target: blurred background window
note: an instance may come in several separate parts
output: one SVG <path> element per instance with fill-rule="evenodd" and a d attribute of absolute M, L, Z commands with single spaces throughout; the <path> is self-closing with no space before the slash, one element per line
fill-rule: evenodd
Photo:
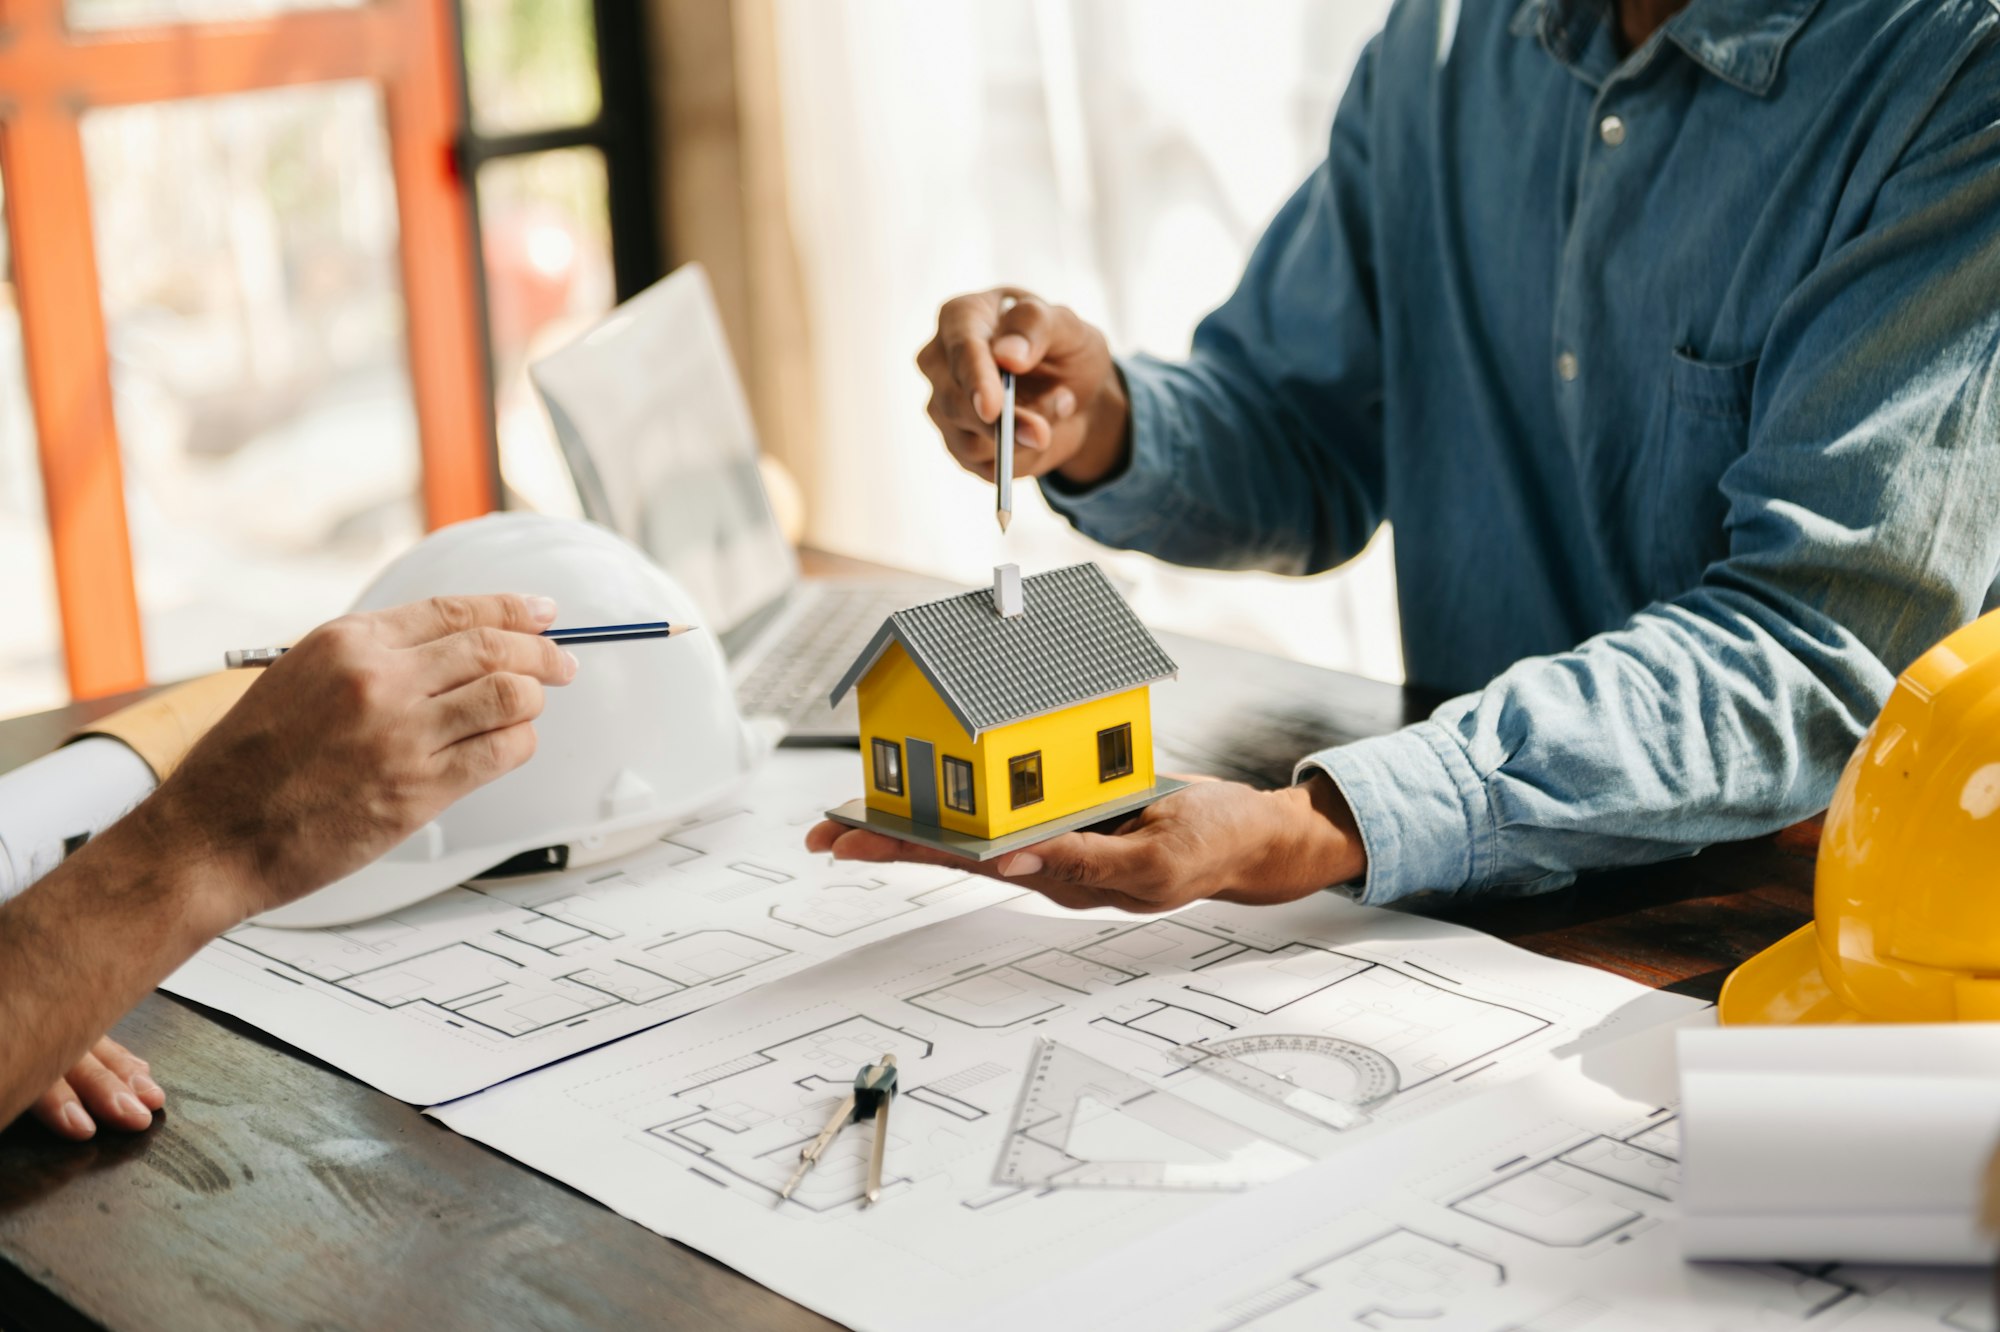
<path fill-rule="evenodd" d="M 271 0 L 9 0 L 0 52 L 0 150 L 14 193 L 6 200 L 20 337 L 39 452 L 67 688 L 90 697 L 211 668 L 227 643 L 291 638 L 351 600 L 369 574 L 422 526 L 486 510 L 495 493 L 469 205 L 450 153 L 460 126 L 450 0 L 386 0 L 364 5 Z M 0 713 L 46 700 L 0 683 Z"/>
<path fill-rule="evenodd" d="M 1261 0 L 1039 0 L 1005 5 L 927 0 L 773 0 L 775 84 L 780 94 L 791 238 L 803 277 L 802 319 L 810 328 L 814 435 L 803 471 L 812 544 L 979 583 L 1002 557 L 1038 567 L 1095 555 L 1106 563 L 1150 622 L 1392 680 L 1403 676 L 1386 536 L 1347 569 L 1312 581 L 1183 572 L 1131 556 L 1106 557 L 1018 489 L 1016 521 L 1004 546 L 984 516 L 992 501 L 948 459 L 923 411 L 928 391 L 911 363 L 946 297 L 1004 282 L 1027 286 L 1103 327 L 1116 350 L 1182 354 L 1198 317 L 1227 296 L 1267 219 L 1324 156 L 1333 111 L 1362 45 L 1380 27 L 1387 0 Z"/>
<path fill-rule="evenodd" d="M 420 464 L 405 342 L 395 197 L 379 93 L 371 83 L 355 82 L 90 111 L 82 121 L 132 546 L 149 674 L 171 680 L 214 670 L 220 644 L 282 642 L 342 610 L 382 564 L 421 534 Z"/>
<path fill-rule="evenodd" d="M 50 166 L 41 193 L 12 201 L 29 211 L 0 299 L 0 717 L 60 702 L 68 684 L 96 693 L 208 671 L 227 645 L 286 641 L 347 606 L 375 572 L 433 522 L 480 511 L 494 499 L 568 512 L 577 506 L 523 368 L 660 274 L 644 8 L 631 0 L 384 0 L 363 10 L 356 0 L 17 0 L 6 9 L 13 40 L 0 48 L 0 155 Z M 72 556 L 52 556 L 31 402 L 47 390 L 66 468 L 52 492 Z M 26 263 L 44 302 L 20 318 L 12 263 Z M 61 73 L 7 67 L 8 50 L 55 55 Z M 63 620 L 91 635 L 90 651 L 64 652 Z M 114 449 L 124 491 L 93 485 Z M 211 34 L 227 34 L 229 58 L 196 59 Z M 108 381 L 115 440 L 94 409 Z M 88 291 L 104 322 L 70 314 Z M 110 603 L 135 590 L 137 619 Z"/>
<path fill-rule="evenodd" d="M 1091 547 L 1026 493 L 1006 546 L 982 520 L 991 500 L 945 456 L 922 410 L 927 389 L 910 363 L 950 294 L 1013 281 L 1078 308 L 1122 349 L 1181 354 L 1198 317 L 1226 296 L 1267 219 L 1321 158 L 1340 90 L 1388 1 L 1198 0 L 642 0 L 404 0 L 363 10 L 327 0 L 18 0 L 49 35 L 121 28 L 120 43 L 157 42 L 161 69 L 220 69 L 183 58 L 218 21 L 271 46 L 222 97 L 156 80 L 150 93 L 97 85 L 80 120 L 42 83 L 0 105 L 0 128 L 34 125 L 40 162 L 82 155 L 95 257 L 63 235 L 69 199 L 48 195 L 13 242 L 63 252 L 66 279 L 42 287 L 101 296 L 148 676 L 163 679 L 207 669 L 222 646 L 287 639 L 349 602 L 371 573 L 439 516 L 472 511 L 494 476 L 500 502 L 575 513 L 576 498 L 524 369 L 665 271 L 660 180 L 676 259 L 707 262 L 769 446 L 801 485 L 809 544 L 978 584 L 1002 556 L 1035 566 L 1100 557 L 1152 622 L 1393 680 L 1401 676 L 1387 535 L 1348 568 L 1315 580 L 1187 572 Z M 58 692 L 48 556 L 13 282 L 0 294 L 0 552 L 9 570 L 0 607 L 0 716 L 45 704 Z M 318 40 L 370 15 L 400 24 L 396 46 Z M 457 113 L 442 125 L 406 79 L 458 82 Z M 83 322 L 55 317 L 49 341 L 95 337 Z M 101 692 L 136 678 L 117 662 L 92 676 Z M 116 533 L 117 508 L 64 530 Z M 65 57 L 87 65 L 101 39 L 75 38 Z M 325 59 L 361 59 L 368 68 L 309 75 Z M 69 620 L 85 612 L 67 580 L 58 603 Z M 433 116 L 410 152 L 411 117 Z"/>
<path fill-rule="evenodd" d="M 299 10 L 354 7 L 365 0 L 65 0 L 65 18 L 70 27 L 79 31 L 143 25 L 240 20 Z"/>
<path fill-rule="evenodd" d="M 525 374 L 528 363 L 572 340 L 616 303 L 648 284 L 662 272 L 654 204 L 654 162 L 642 11 L 627 0 L 460 0 L 469 126 L 462 143 L 475 185 L 500 471 L 510 504 L 575 516 L 581 509 L 545 414 Z"/>
<path fill-rule="evenodd" d="M 66 698 L 60 635 L 34 426 L 30 415 L 13 260 L 4 213 L 0 213 L 0 715 L 54 706 Z M 0 174 L 0 204 L 4 204 L 7 181 Z"/>
<path fill-rule="evenodd" d="M 605 164 L 598 150 L 577 147 L 497 160 L 480 167 L 477 179 L 490 347 L 495 377 L 496 421 L 503 477 L 512 497 L 527 507 L 550 513 L 580 515 L 576 491 L 554 442 L 548 418 L 525 373 L 528 363 L 567 343 L 615 304 Z"/>
<path fill-rule="evenodd" d="M 584 124 L 597 118 L 601 104 L 596 35 L 591 0 L 459 0 L 472 125 L 477 133 L 490 135 Z"/>

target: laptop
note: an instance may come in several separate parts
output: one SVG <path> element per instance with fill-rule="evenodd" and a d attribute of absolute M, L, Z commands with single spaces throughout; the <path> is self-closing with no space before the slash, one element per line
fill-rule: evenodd
<path fill-rule="evenodd" d="M 759 441 L 704 270 L 690 263 L 624 303 L 576 341 L 529 366 L 530 377 L 549 414 L 586 516 L 620 534 L 648 553 L 685 587 L 724 649 L 744 714 L 778 719 L 790 745 L 857 745 L 859 720 L 851 697 L 836 711 L 826 701 L 839 679 L 890 612 L 961 589 L 938 581 L 913 577 L 880 580 L 804 578 L 774 514 L 759 468 Z"/>

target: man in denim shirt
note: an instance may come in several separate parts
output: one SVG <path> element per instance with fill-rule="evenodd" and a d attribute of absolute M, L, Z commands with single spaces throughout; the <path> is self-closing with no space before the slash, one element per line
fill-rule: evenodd
<path fill-rule="evenodd" d="M 1354 72 L 1323 163 L 1269 226 L 1234 296 L 1200 325 L 1187 361 L 1112 360 L 1096 329 L 1024 292 L 988 292 L 951 301 L 919 362 L 934 386 L 931 412 L 960 463 L 990 477 L 999 365 L 1020 375 L 1022 470 L 1086 534 L 1182 564 L 1312 574 L 1352 558 L 1385 519 L 1393 524 L 1409 676 L 1463 694 L 1404 731 L 1307 756 L 1287 793 L 1208 783 L 1158 803 L 1117 838 L 1075 834 L 1001 861 L 1000 869 L 1066 903 L 1161 910 L 1201 896 L 1280 901 L 1337 881 L 1371 904 L 1415 894 L 1548 891 L 1588 868 L 1651 861 L 1775 829 L 1824 807 L 1843 763 L 1903 667 L 1939 637 L 2000 601 L 2000 16 L 1995 0 L 1400 0 Z M 819 830 L 814 843 L 865 859 L 913 854 L 886 838 Z"/>

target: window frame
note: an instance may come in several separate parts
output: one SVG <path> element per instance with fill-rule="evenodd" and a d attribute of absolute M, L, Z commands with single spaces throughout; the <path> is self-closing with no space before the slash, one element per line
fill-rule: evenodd
<path fill-rule="evenodd" d="M 1043 768 L 1043 751 L 1037 750 L 1026 754 L 1010 757 L 1009 762 L 1009 794 L 1012 808 L 1017 810 L 1042 803 L 1046 796 Z M 1033 773 L 1034 791 L 1033 797 L 1025 800 L 1020 798 L 1021 775 L 1029 771 Z"/>
<path fill-rule="evenodd" d="M 1099 780 L 1100 784 L 1131 776 L 1136 771 L 1131 722 L 1126 722 L 1097 731 Z M 1123 765 L 1120 771 L 1107 771 L 1105 743 L 1115 737 L 1122 737 Z"/>
<path fill-rule="evenodd" d="M 871 776 L 876 789 L 883 794 L 899 797 L 906 796 L 907 784 L 904 779 L 903 747 L 898 742 L 881 737 L 871 737 Z M 885 784 L 883 780 L 885 757 L 893 785 Z"/>
<path fill-rule="evenodd" d="M 147 680 L 87 176 L 78 109 L 166 102 L 336 81 L 368 80 L 382 93 L 398 219 L 401 291 L 427 523 L 434 528 L 489 512 L 499 499 L 490 378 L 483 361 L 466 183 L 448 154 L 459 130 L 458 47 L 452 9 L 442 0 L 374 0 L 356 7 L 303 9 L 231 21 L 159 21 L 72 32 L 63 0 L 6 0 L 0 62 L 0 170 L 12 184 L 5 203 L 14 271 L 32 277 L 20 286 L 21 328 L 69 687 L 73 698 L 90 699 L 141 687 Z"/>
<path fill-rule="evenodd" d="M 649 286 L 665 273 L 659 222 L 660 167 L 654 150 L 649 37 L 644 7 L 627 0 L 592 0 L 591 9 L 599 99 L 598 113 L 587 121 L 490 134 L 477 131 L 463 37 L 465 30 L 464 0 L 450 0 L 458 39 L 454 44 L 458 82 L 458 130 L 453 147 L 455 164 L 466 185 L 479 326 L 487 383 L 496 383 L 479 190 L 480 168 L 496 160 L 578 148 L 595 148 L 604 163 L 615 300 L 624 302 Z M 497 435 L 490 446 L 497 459 Z"/>
<path fill-rule="evenodd" d="M 974 766 L 967 760 L 945 754 L 942 758 L 942 782 L 945 807 L 956 812 L 968 815 L 978 814 Z M 965 804 L 960 805 L 954 798 L 954 777 L 962 778 Z"/>

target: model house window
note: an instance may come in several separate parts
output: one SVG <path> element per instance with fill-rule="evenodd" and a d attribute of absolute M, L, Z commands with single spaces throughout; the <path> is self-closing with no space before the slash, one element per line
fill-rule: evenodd
<path fill-rule="evenodd" d="M 942 759 L 942 765 L 945 803 L 950 809 L 967 814 L 976 814 L 973 768 L 970 763 L 958 758 L 947 756 Z"/>
<path fill-rule="evenodd" d="M 872 742 L 873 770 L 874 782 L 878 790 L 891 795 L 902 795 L 904 791 L 902 776 L 901 749 L 897 743 L 876 737 Z"/>
<path fill-rule="evenodd" d="M 1130 775 L 1134 772 L 1131 726 L 1127 723 L 1100 731 L 1097 736 L 1099 757 L 1100 781 L 1104 782 Z"/>
<path fill-rule="evenodd" d="M 1012 807 L 1019 808 L 1039 802 L 1044 798 L 1042 774 L 1041 753 L 1037 752 L 1013 758 L 1009 761 L 1011 799 Z"/>

